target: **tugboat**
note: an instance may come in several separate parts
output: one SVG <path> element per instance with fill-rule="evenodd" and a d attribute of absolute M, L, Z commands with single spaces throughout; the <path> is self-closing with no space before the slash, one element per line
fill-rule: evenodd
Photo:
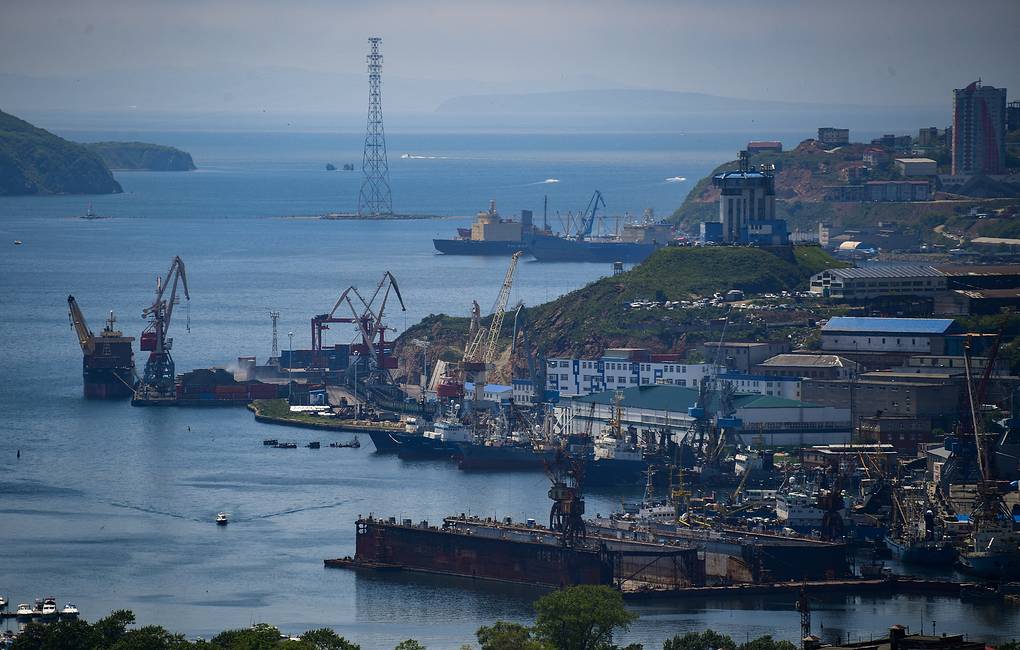
<path fill-rule="evenodd" d="M 226 526 L 229 522 L 228 514 L 225 512 L 221 512 L 217 514 L 215 521 L 218 526 Z"/>
<path fill-rule="evenodd" d="M 75 619 L 79 616 L 79 609 L 72 603 L 67 603 L 60 613 L 61 618 L 66 620 Z"/>

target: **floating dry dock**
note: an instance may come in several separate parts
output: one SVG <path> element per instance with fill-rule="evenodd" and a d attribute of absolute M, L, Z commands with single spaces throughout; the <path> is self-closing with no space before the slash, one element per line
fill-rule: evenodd
<path fill-rule="evenodd" d="M 559 587 L 577 584 L 608 584 L 626 591 L 671 591 L 716 584 L 764 584 L 787 580 L 838 580 L 850 577 L 845 545 L 802 539 L 743 534 L 643 535 L 589 524 L 588 535 L 567 546 L 560 533 L 530 521 L 526 524 L 463 516 L 447 518 L 438 526 L 423 522 L 370 517 L 358 519 L 355 557 L 324 561 L 326 566 L 380 570 L 404 570 Z"/>

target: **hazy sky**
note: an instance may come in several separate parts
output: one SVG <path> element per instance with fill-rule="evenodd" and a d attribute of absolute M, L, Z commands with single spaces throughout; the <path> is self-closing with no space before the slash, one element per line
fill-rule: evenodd
<path fill-rule="evenodd" d="M 747 98 L 869 104 L 948 104 L 950 91 L 981 76 L 986 83 L 1020 91 L 1020 59 L 1016 52 L 1020 22 L 1020 0 L 869 0 L 662 2 L 483 0 L 397 1 L 294 1 L 0 0 L 0 74 L 8 75 L 0 104 L 75 101 L 70 79 L 86 83 L 92 92 L 106 93 L 112 102 L 141 103 L 151 87 L 191 99 L 192 106 L 255 108 L 261 102 L 318 108 L 320 103 L 363 104 L 364 87 L 352 81 L 363 75 L 367 36 L 383 36 L 384 82 L 403 89 L 387 99 L 390 110 L 422 110 L 449 95 L 509 91 L 632 87 L 692 91 Z M 222 94 L 214 91 L 224 78 L 250 81 Z M 37 100 L 40 79 L 64 79 Z M 341 90 L 323 90 L 334 76 Z"/>

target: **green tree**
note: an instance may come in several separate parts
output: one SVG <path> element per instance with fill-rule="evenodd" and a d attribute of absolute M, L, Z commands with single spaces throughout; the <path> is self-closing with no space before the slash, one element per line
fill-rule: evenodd
<path fill-rule="evenodd" d="M 222 632 L 212 639 L 211 644 L 229 650 L 271 650 L 280 645 L 280 632 L 278 628 L 267 624 L 257 624 L 248 629 L 241 629 L 229 630 Z"/>
<path fill-rule="evenodd" d="M 350 642 L 343 637 L 337 634 L 334 630 L 327 628 L 318 629 L 307 631 L 301 635 L 302 641 L 314 650 L 360 650 L 360 646 Z"/>
<path fill-rule="evenodd" d="M 769 634 L 752 640 L 738 646 L 737 650 L 797 650 L 796 646 L 789 641 L 781 640 L 774 640 Z"/>
<path fill-rule="evenodd" d="M 14 650 L 56 650 L 66 648 L 70 650 L 87 650 L 96 646 L 96 638 L 92 629 L 88 624 L 82 621 L 60 622 L 49 625 L 37 622 L 29 623 L 24 630 L 16 639 L 13 645 Z"/>
<path fill-rule="evenodd" d="M 426 650 L 425 646 L 413 639 L 408 639 L 401 642 L 395 647 L 395 650 Z"/>
<path fill-rule="evenodd" d="M 160 626 L 146 626 L 139 629 L 127 631 L 115 644 L 111 646 L 109 650 L 185 650 L 194 646 L 180 634 L 174 634 Z"/>
<path fill-rule="evenodd" d="M 127 626 L 135 623 L 135 615 L 129 610 L 115 610 L 108 616 L 98 621 L 91 626 L 98 637 L 97 644 L 101 647 L 108 647 L 112 646 L 126 634 Z"/>
<path fill-rule="evenodd" d="M 540 642 L 533 638 L 531 629 L 521 624 L 498 621 L 491 626 L 482 626 L 476 631 L 476 636 L 481 646 L 481 650 L 542 650 L 543 646 Z"/>
<path fill-rule="evenodd" d="M 683 635 L 677 635 L 663 643 L 663 650 L 735 650 L 736 644 L 729 636 L 718 634 L 710 629 L 700 633 L 694 632 L 689 632 Z"/>
<path fill-rule="evenodd" d="M 533 633 L 538 640 L 558 650 L 600 650 L 613 648 L 613 634 L 618 631 L 626 631 L 637 616 L 627 611 L 620 593 L 604 585 L 579 585 L 543 596 L 533 604 L 537 614 Z"/>

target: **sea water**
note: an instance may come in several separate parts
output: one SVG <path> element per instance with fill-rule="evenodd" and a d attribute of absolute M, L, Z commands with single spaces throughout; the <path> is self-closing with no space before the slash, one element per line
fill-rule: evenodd
<path fill-rule="evenodd" d="M 67 319 L 66 297 L 74 294 L 96 332 L 112 308 L 124 333 L 137 337 L 145 322 L 139 316 L 174 254 L 185 260 L 191 299 L 177 306 L 171 330 L 178 371 L 232 363 L 240 355 L 270 355 L 270 310 L 280 310 L 280 347 L 308 348 L 311 316 L 328 310 L 345 286 L 371 290 L 387 269 L 397 278 L 407 311 L 391 299 L 386 320 L 399 332 L 429 313 L 468 314 L 472 298 L 486 310 L 495 300 L 508 260 L 437 255 L 430 239 L 450 236 L 493 198 L 505 217 L 530 208 L 539 224 L 546 195 L 550 225 L 557 228 L 599 188 L 611 214 L 671 213 L 695 181 L 742 146 L 740 134 L 540 134 L 395 134 L 390 137 L 390 168 L 395 210 L 452 216 L 446 219 L 384 222 L 317 220 L 309 216 L 355 209 L 360 173 L 325 172 L 325 165 L 360 161 L 358 134 L 61 132 L 76 140 L 135 139 L 176 145 L 193 153 L 200 170 L 188 173 L 118 172 L 122 195 L 0 198 L 0 589 L 15 604 L 50 595 L 76 603 L 89 620 L 119 608 L 132 609 L 140 622 L 207 637 L 222 629 L 269 621 L 290 633 L 328 625 L 367 648 L 388 647 L 412 636 L 437 649 L 472 641 L 475 628 L 498 619 L 529 621 L 535 589 L 438 577 L 360 574 L 323 568 L 322 559 L 354 553 L 354 519 L 370 513 L 438 522 L 448 514 L 545 519 L 547 480 L 542 474 L 465 474 L 442 460 L 407 462 L 375 454 L 367 438 L 360 449 L 329 449 L 327 444 L 350 435 L 256 424 L 245 409 L 148 409 L 81 399 L 81 353 Z M 815 631 L 827 639 L 869 637 L 896 623 L 1003 639 L 1020 635 L 1016 610 L 925 597 L 847 597 L 820 599 L 814 606 Z M 626 638 L 654 647 L 671 634 L 711 627 L 739 639 L 764 634 L 795 640 L 800 622 L 791 597 L 783 596 L 634 605 L 641 617 Z M 553 299 L 611 272 L 606 264 L 521 264 L 511 300 L 531 305 Z M 608 513 L 632 493 L 587 494 L 589 512 Z M 277 450 L 260 444 L 267 438 L 324 442 L 321 450 Z M 355 333 L 333 328 L 326 342 L 348 342 Z M 219 510 L 232 514 L 229 527 L 213 524 Z M 80 220 L 90 203 L 103 220 Z"/>

